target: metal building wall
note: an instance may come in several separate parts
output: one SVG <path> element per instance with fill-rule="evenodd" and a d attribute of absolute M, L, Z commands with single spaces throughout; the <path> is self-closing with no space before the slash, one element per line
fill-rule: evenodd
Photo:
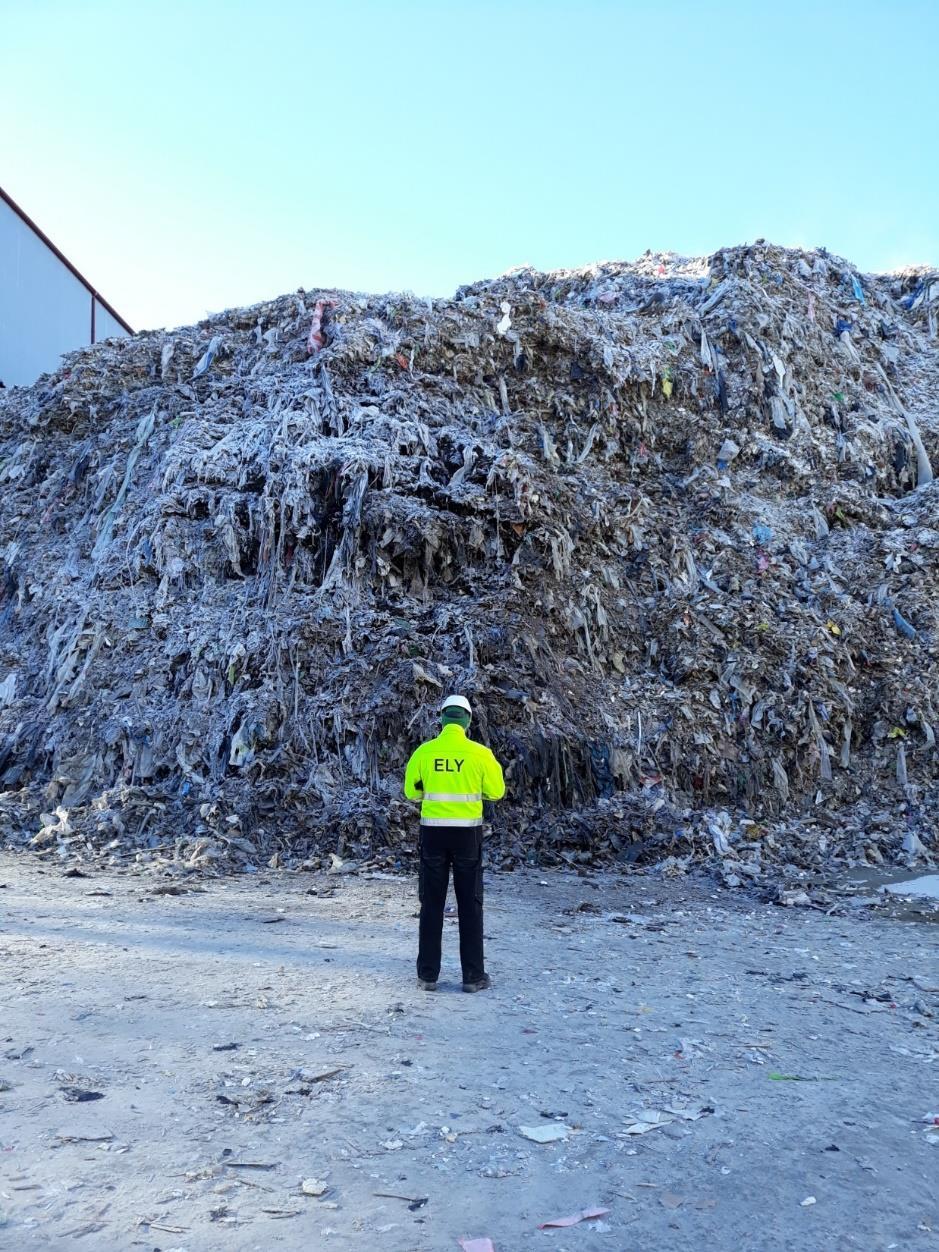
<path fill-rule="evenodd" d="M 117 336 L 126 337 L 127 331 L 102 303 L 96 296 L 95 301 L 95 342 L 100 342 L 101 340 Z"/>
<path fill-rule="evenodd" d="M 94 324 L 94 341 L 128 332 L 40 233 L 4 199 L 0 197 L 0 380 L 7 386 L 32 384 L 40 374 L 57 369 L 61 353 L 91 344 Z"/>

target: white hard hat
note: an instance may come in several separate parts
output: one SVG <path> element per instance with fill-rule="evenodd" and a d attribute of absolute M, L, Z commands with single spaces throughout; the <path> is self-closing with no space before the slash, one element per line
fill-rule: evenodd
<path fill-rule="evenodd" d="M 455 707 L 460 708 L 472 716 L 472 710 L 468 699 L 461 695 L 453 694 L 447 696 L 443 701 L 440 707 L 441 712 L 449 708 Z"/>

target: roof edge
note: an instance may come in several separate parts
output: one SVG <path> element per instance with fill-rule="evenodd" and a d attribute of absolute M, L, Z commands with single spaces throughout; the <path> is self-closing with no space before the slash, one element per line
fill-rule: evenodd
<path fill-rule="evenodd" d="M 32 231 L 86 289 L 97 302 L 131 335 L 136 334 L 130 325 L 86 278 L 30 217 L 26 214 L 7 192 L 0 185 L 0 198 Z"/>

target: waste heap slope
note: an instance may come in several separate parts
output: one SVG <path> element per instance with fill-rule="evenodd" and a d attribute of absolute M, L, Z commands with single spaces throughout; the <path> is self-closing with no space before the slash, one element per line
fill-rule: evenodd
<path fill-rule="evenodd" d="M 401 768 L 447 689 L 467 692 L 477 707 L 475 730 L 508 764 L 510 796 L 494 825 L 498 857 L 721 855 L 728 873 L 755 876 L 771 864 L 921 855 L 936 845 L 939 568 L 939 341 L 939 274 L 925 269 L 872 277 L 829 255 L 759 244 L 691 260 L 664 253 L 555 274 L 522 269 L 438 300 L 306 290 L 170 332 L 147 333 L 71 353 L 58 373 L 0 396 L 0 833 L 49 853 L 105 851 L 111 859 L 166 857 L 192 867 L 291 862 L 328 852 L 389 862 L 414 845 L 414 817 L 400 795 Z"/>

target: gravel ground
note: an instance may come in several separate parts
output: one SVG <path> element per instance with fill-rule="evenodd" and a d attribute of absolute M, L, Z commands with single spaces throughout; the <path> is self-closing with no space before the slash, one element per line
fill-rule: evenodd
<path fill-rule="evenodd" d="M 455 919 L 446 925 L 444 978 L 436 995 L 414 985 L 415 897 L 411 881 L 382 876 L 266 875 L 191 883 L 188 894 L 165 895 L 169 880 L 118 873 L 70 878 L 25 856 L 0 853 L 0 1249 L 331 1250 L 422 1252 L 459 1248 L 460 1237 L 490 1237 L 497 1252 L 618 1252 L 639 1247 L 716 1252 L 923 1249 L 939 1247 L 939 1146 L 923 1117 L 939 1111 L 939 966 L 932 923 L 783 909 L 743 899 L 700 880 L 668 881 L 654 875 L 491 875 L 487 889 L 488 959 L 496 988 L 476 997 L 460 992 Z M 567 1228 L 540 1231 L 539 1223 L 597 1207 L 608 1213 Z M 518 1128 L 553 1129 L 557 1142 L 534 1143 Z"/>

